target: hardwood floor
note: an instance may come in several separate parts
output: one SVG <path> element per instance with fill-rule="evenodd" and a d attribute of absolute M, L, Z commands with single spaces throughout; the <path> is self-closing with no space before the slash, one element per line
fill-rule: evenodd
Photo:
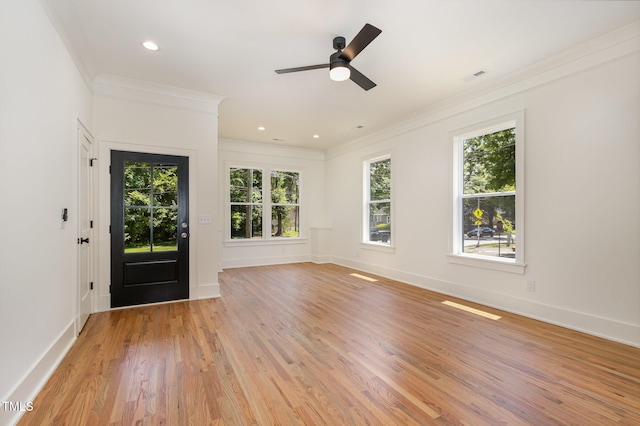
<path fill-rule="evenodd" d="M 378 277 L 375 283 L 351 274 L 357 271 L 333 265 L 306 264 L 230 269 L 219 275 L 223 298 L 140 307 L 91 315 L 84 331 L 33 404 L 34 410 L 25 414 L 19 425 L 188 425 L 401 425 L 457 424 L 472 425 L 525 425 L 569 424 L 573 425 L 640 424 L 640 349 L 498 311 Z M 446 300 L 501 316 L 494 320 L 441 303 Z"/>

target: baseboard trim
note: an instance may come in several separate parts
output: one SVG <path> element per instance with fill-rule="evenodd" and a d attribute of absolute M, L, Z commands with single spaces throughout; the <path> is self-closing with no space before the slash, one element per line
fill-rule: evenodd
<path fill-rule="evenodd" d="M 220 286 L 218 282 L 214 284 L 207 284 L 201 285 L 194 287 L 190 287 L 189 291 L 190 295 L 189 300 L 205 299 L 210 298 L 216 298 L 221 297 L 220 290 Z M 112 310 L 111 305 L 111 295 L 101 295 L 97 300 L 97 310 L 94 312 L 104 312 Z"/>
<path fill-rule="evenodd" d="M 308 262 L 311 261 L 311 256 L 307 254 L 302 255 L 280 256 L 255 258 L 243 258 L 222 260 L 223 269 L 260 266 L 283 264 Z"/>
<path fill-rule="evenodd" d="M 76 340 L 75 329 L 75 320 L 73 320 L 43 354 L 40 358 L 18 383 L 13 390 L 4 401 L 7 401 L 15 403 L 20 402 L 24 408 L 26 403 L 32 402 L 44 386 Z M 17 423 L 25 411 L 11 411 L 0 408 L 0 424 L 5 425 L 13 425 Z"/>
<path fill-rule="evenodd" d="M 325 264 L 332 263 L 332 259 L 331 256 L 326 256 L 312 255 L 310 261 L 317 264 Z"/>
<path fill-rule="evenodd" d="M 202 299 L 217 298 L 221 297 L 220 290 L 220 286 L 218 282 L 214 284 L 206 284 L 195 287 L 190 288 L 190 299 L 193 300 Z"/>
<path fill-rule="evenodd" d="M 97 307 L 96 312 L 105 312 L 111 310 L 111 295 L 109 294 L 107 295 L 100 295 L 97 300 Z"/>

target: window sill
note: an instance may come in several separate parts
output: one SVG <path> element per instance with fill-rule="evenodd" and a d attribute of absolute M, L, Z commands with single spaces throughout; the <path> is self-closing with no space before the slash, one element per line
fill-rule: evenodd
<path fill-rule="evenodd" d="M 390 253 L 395 253 L 395 246 L 385 244 L 381 243 L 365 242 L 361 242 L 359 246 L 363 249 L 383 252 Z"/>
<path fill-rule="evenodd" d="M 506 259 L 485 257 L 461 254 L 447 254 L 448 262 L 456 264 L 494 270 L 518 274 L 524 274 L 525 272 L 526 264 L 515 262 Z"/>
<path fill-rule="evenodd" d="M 279 245 L 298 244 L 304 244 L 309 241 L 305 238 L 273 238 L 269 239 L 253 239 L 231 240 L 224 240 L 224 247 L 233 247 L 256 246 Z"/>

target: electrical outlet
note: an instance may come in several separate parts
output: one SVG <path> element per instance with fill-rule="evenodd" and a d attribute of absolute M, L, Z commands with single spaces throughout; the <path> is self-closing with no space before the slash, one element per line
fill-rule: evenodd
<path fill-rule="evenodd" d="M 527 280 L 527 290 L 531 292 L 535 292 L 535 280 Z"/>

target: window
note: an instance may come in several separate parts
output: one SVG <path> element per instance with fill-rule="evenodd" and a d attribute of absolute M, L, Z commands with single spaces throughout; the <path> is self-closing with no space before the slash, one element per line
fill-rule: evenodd
<path fill-rule="evenodd" d="M 229 185 L 231 217 L 231 239 L 242 239 L 261 238 L 263 234 L 262 231 L 262 214 L 263 208 L 262 203 L 263 199 L 262 192 L 262 170 L 232 168 L 230 171 L 230 185 Z"/>
<path fill-rule="evenodd" d="M 291 238 L 300 236 L 300 203 L 299 198 L 300 172 L 274 170 L 266 172 L 270 179 L 264 180 L 263 170 L 247 168 L 235 168 L 231 167 L 229 173 L 230 239 L 235 240 L 258 240 L 272 238 Z M 263 193 L 271 195 L 264 198 Z M 271 217 L 265 217 L 270 211 Z"/>
<path fill-rule="evenodd" d="M 522 229 L 522 192 L 519 187 L 522 183 L 521 156 L 521 132 L 515 119 L 507 122 L 478 131 L 454 138 L 456 155 L 455 180 L 456 204 L 454 211 L 454 239 L 454 254 L 463 254 L 480 259 L 497 260 L 505 262 L 522 262 L 523 236 L 517 229 Z"/>
<path fill-rule="evenodd" d="M 391 159 L 389 155 L 364 162 L 365 178 L 365 190 L 364 197 L 365 201 L 364 218 L 363 241 L 367 243 L 373 243 L 391 245 L 392 238 L 391 219 L 392 210 L 391 177 Z"/>
<path fill-rule="evenodd" d="M 271 237 L 299 237 L 299 173 L 294 172 L 272 171 L 271 176 L 270 188 L 271 196 Z"/>

